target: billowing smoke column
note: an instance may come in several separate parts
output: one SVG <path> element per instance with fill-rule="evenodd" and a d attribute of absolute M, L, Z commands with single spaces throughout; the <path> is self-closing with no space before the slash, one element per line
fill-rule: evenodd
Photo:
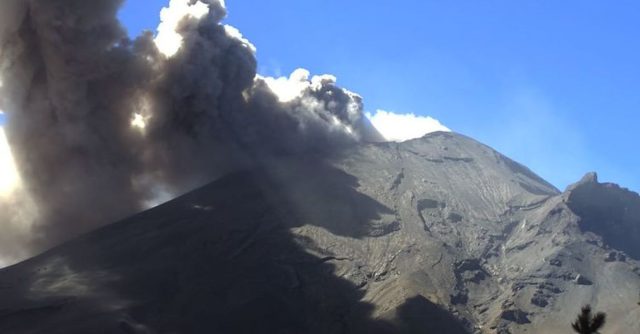
<path fill-rule="evenodd" d="M 380 140 L 379 136 L 363 115 L 361 97 L 336 86 L 334 76 L 309 77 L 309 72 L 298 70 L 289 78 L 267 78 L 256 76 L 255 48 L 234 28 L 220 24 L 227 13 L 221 0 L 173 0 L 161 13 L 162 21 L 156 36 L 147 33 L 131 41 L 115 17 L 123 0 L 3 0 L 0 5 L 0 107 L 7 115 L 6 131 L 22 182 L 10 201 L 4 200 L 3 204 L 14 209 L 0 212 L 0 256 L 18 257 L 28 255 L 100 225 L 128 215 L 164 195 L 180 193 L 229 171 L 252 163 L 254 153 L 275 155 L 330 151 L 363 140 Z"/>

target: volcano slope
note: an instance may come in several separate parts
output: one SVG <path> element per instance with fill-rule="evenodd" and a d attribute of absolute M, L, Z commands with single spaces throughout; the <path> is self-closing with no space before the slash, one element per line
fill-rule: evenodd
<path fill-rule="evenodd" d="M 640 331 L 638 296 L 640 289 L 640 196 L 616 185 L 599 183 L 592 173 L 562 193 L 521 165 L 469 138 L 453 133 L 435 133 L 406 143 L 360 144 L 328 158 L 308 156 L 265 161 L 259 169 L 231 174 L 170 202 L 75 239 L 34 258 L 0 271 L 0 333 L 568 333 L 570 323 L 584 303 L 609 314 L 604 333 L 636 333 Z"/>

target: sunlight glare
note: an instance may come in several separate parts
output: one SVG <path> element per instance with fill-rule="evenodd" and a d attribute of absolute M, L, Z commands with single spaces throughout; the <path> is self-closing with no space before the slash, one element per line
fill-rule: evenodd
<path fill-rule="evenodd" d="M 0 197 L 6 197 L 13 193 L 13 191 L 17 189 L 20 183 L 20 179 L 15 162 L 14 158 L 12 153 L 3 128 L 0 126 Z"/>

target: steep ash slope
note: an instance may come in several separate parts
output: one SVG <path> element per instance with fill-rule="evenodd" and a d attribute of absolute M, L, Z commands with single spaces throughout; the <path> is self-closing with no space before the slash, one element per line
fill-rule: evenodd
<path fill-rule="evenodd" d="M 393 332 L 391 325 L 366 319 L 372 307 L 359 301 L 363 293 L 347 281 L 334 276 L 330 259 L 311 256 L 296 243 L 297 237 L 290 233 L 281 214 L 259 186 L 260 176 L 254 173 L 237 173 L 229 176 L 166 204 L 89 234 L 32 259 L 0 271 L 0 333 L 296 333 Z"/>
<path fill-rule="evenodd" d="M 436 133 L 408 142 L 359 145 L 330 158 L 308 156 L 265 161 L 262 170 L 231 175 L 169 203 L 94 232 L 30 260 L 0 271 L 0 333 L 78 333 L 100 331 L 110 333 L 253 333 L 465 333 L 567 333 L 568 324 L 584 302 L 609 313 L 608 333 L 638 332 L 640 278 L 636 253 L 638 196 L 621 188 L 600 184 L 591 176 L 562 193 L 521 165 L 469 138 L 454 133 Z"/>

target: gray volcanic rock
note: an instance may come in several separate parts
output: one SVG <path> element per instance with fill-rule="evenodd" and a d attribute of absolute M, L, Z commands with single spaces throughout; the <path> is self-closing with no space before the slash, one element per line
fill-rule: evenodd
<path fill-rule="evenodd" d="M 581 229 L 601 236 L 604 242 L 613 248 L 623 251 L 636 259 L 640 259 L 640 195 L 622 188 L 617 185 L 608 183 L 602 184 L 598 183 L 596 173 L 589 173 L 581 181 L 571 186 L 568 191 L 567 204 L 571 210 L 581 217 L 580 225 Z"/>
<path fill-rule="evenodd" d="M 465 333 L 568 333 L 569 324 L 584 303 L 608 314 L 606 333 L 636 333 L 640 331 L 638 296 L 640 281 L 638 238 L 640 197 L 615 185 L 599 184 L 592 174 L 562 193 L 526 168 L 474 140 L 454 133 L 436 133 L 404 143 L 381 143 L 356 146 L 331 157 L 291 157 L 265 161 L 262 169 L 230 175 L 176 200 L 84 236 L 27 261 L 0 271 L 0 333 Z"/>

